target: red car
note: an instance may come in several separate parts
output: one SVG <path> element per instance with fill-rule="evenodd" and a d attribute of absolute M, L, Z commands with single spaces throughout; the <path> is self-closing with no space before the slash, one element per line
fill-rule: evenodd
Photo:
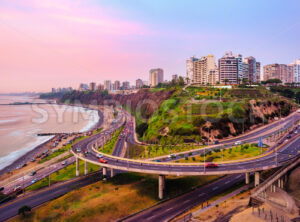
<path fill-rule="evenodd" d="M 107 160 L 103 159 L 105 158 L 101 158 L 99 159 L 100 163 L 107 163 Z"/>
<path fill-rule="evenodd" d="M 205 166 L 205 168 L 216 168 L 219 166 L 217 164 L 211 163 L 206 163 Z"/>

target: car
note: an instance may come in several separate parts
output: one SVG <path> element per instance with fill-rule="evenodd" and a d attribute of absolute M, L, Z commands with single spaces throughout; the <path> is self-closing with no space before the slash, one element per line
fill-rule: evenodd
<path fill-rule="evenodd" d="M 0 187 L 0 191 L 3 191 L 4 189 L 4 187 Z"/>
<path fill-rule="evenodd" d="M 87 155 L 89 152 L 90 151 L 86 150 L 83 152 Z"/>
<path fill-rule="evenodd" d="M 155 162 L 162 162 L 158 159 L 157 159 L 155 160 L 153 161 Z"/>
<path fill-rule="evenodd" d="M 99 159 L 100 163 L 107 163 L 108 161 L 103 158 L 101 158 Z"/>
<path fill-rule="evenodd" d="M 14 188 L 14 191 L 17 191 L 22 189 L 20 185 L 16 185 Z"/>
<path fill-rule="evenodd" d="M 217 164 L 213 163 L 206 163 L 205 166 L 205 168 L 216 168 L 219 166 Z"/>
<path fill-rule="evenodd" d="M 290 139 L 291 137 L 291 135 L 287 135 L 287 137 L 285 138 Z"/>
<path fill-rule="evenodd" d="M 63 161 L 62 164 L 62 165 L 66 165 L 67 163 L 67 161 Z"/>
<path fill-rule="evenodd" d="M 214 144 L 219 144 L 219 141 L 217 140 L 212 143 Z"/>
<path fill-rule="evenodd" d="M 104 156 L 101 154 L 97 154 L 97 157 L 102 158 Z"/>
<path fill-rule="evenodd" d="M 299 132 L 297 130 L 293 133 L 297 134 Z"/>
<path fill-rule="evenodd" d="M 172 158 L 176 158 L 176 155 L 175 154 L 171 154 L 167 157 Z"/>
<path fill-rule="evenodd" d="M 233 144 L 236 145 L 241 145 L 242 143 L 242 141 L 237 141 Z"/>
<path fill-rule="evenodd" d="M 76 152 L 79 152 L 77 153 L 81 152 L 81 148 L 79 147 L 77 147 L 76 150 Z"/>
<path fill-rule="evenodd" d="M 32 180 L 31 183 L 32 184 L 36 183 L 38 180 L 37 178 L 36 178 Z"/>
<path fill-rule="evenodd" d="M 37 173 L 34 171 L 30 173 L 30 176 L 33 176 Z"/>

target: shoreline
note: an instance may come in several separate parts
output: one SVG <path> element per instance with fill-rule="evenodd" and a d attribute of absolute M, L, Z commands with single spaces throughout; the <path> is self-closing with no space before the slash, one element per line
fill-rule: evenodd
<path fill-rule="evenodd" d="M 58 134 L 38 145 L 33 148 L 19 157 L 11 163 L 6 166 L 2 169 L 0 169 L 0 176 L 1 176 L 14 170 L 19 166 L 21 166 L 20 170 L 24 164 L 30 162 L 33 158 L 41 153 L 42 153 L 45 148 L 46 145 L 52 141 L 56 140 L 59 136 L 63 134 L 64 133 L 58 133 Z M 91 110 L 97 111 L 98 113 L 98 121 L 87 129 L 86 128 L 85 130 L 86 126 L 82 129 L 85 129 L 84 132 L 76 132 L 79 133 L 84 133 L 90 131 L 92 131 L 98 128 L 103 124 L 104 120 L 104 116 L 103 112 L 99 109 L 96 109 L 82 106 L 78 106 L 76 107 L 85 108 Z M 74 105 L 62 104 L 65 105 L 71 106 L 75 106 L 77 105 Z M 89 124 L 88 122 L 87 127 Z"/>

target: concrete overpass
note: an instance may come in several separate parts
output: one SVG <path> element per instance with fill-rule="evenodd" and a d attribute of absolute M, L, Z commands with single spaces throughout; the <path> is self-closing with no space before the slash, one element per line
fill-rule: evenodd
<path fill-rule="evenodd" d="M 259 186 L 260 176 L 260 172 L 266 170 L 280 166 L 299 153 L 300 134 L 294 135 L 293 133 L 293 138 L 289 141 L 262 155 L 256 157 L 240 160 L 221 162 L 218 164 L 219 168 L 206 168 L 204 163 L 184 163 L 162 162 L 144 161 L 118 157 L 99 152 L 98 148 L 104 145 L 107 140 L 111 138 L 112 133 L 124 123 L 124 117 L 130 118 L 129 114 L 123 113 L 122 121 L 113 124 L 110 130 L 97 135 L 94 139 L 90 139 L 89 143 L 85 147 L 81 147 L 81 152 L 77 153 L 76 150 L 77 144 L 72 148 L 72 152 L 76 158 L 76 171 L 79 172 L 79 168 L 78 159 L 83 159 L 86 163 L 85 165 L 87 170 L 87 161 L 88 162 L 99 165 L 103 167 L 103 175 L 107 175 L 107 170 L 111 169 L 111 175 L 114 175 L 114 170 L 119 170 L 133 172 L 153 174 L 159 175 L 159 198 L 163 199 L 163 191 L 165 188 L 165 175 L 188 176 L 211 175 L 217 175 L 232 174 L 245 173 L 245 181 L 247 185 L 249 182 L 249 176 L 251 172 L 254 172 L 255 178 L 255 186 Z M 122 150 L 127 143 L 125 138 L 121 137 L 117 149 Z M 99 153 L 107 160 L 107 163 L 103 163 L 99 162 Z M 127 123 L 126 128 L 132 127 L 132 123 Z M 86 150 L 89 154 L 85 155 Z"/>

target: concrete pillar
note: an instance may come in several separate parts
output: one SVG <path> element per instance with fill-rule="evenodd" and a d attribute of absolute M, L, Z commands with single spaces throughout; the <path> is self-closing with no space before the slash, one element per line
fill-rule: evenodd
<path fill-rule="evenodd" d="M 114 177 L 114 170 L 115 169 L 111 168 L 111 175 L 110 176 L 111 178 Z"/>
<path fill-rule="evenodd" d="M 256 188 L 260 183 L 260 172 L 255 172 L 255 184 L 254 184 Z"/>
<path fill-rule="evenodd" d="M 283 190 L 284 186 L 284 182 L 283 178 L 280 179 L 281 183 L 281 187 Z"/>
<path fill-rule="evenodd" d="M 164 184 L 165 183 L 164 179 L 165 181 L 165 176 L 163 175 L 159 175 L 158 191 L 158 195 L 159 199 L 163 199 Z"/>
<path fill-rule="evenodd" d="M 85 163 L 84 174 L 87 175 L 88 173 L 88 162 L 86 160 Z"/>
<path fill-rule="evenodd" d="M 277 182 L 278 182 L 278 188 L 282 187 L 281 186 L 281 179 L 279 178 Z"/>
<path fill-rule="evenodd" d="M 246 172 L 245 175 L 245 184 L 249 184 L 249 172 Z"/>
<path fill-rule="evenodd" d="M 76 158 L 76 176 L 79 176 L 79 158 Z"/>
<path fill-rule="evenodd" d="M 103 176 L 106 177 L 107 175 L 107 168 L 105 167 L 103 167 Z"/>

